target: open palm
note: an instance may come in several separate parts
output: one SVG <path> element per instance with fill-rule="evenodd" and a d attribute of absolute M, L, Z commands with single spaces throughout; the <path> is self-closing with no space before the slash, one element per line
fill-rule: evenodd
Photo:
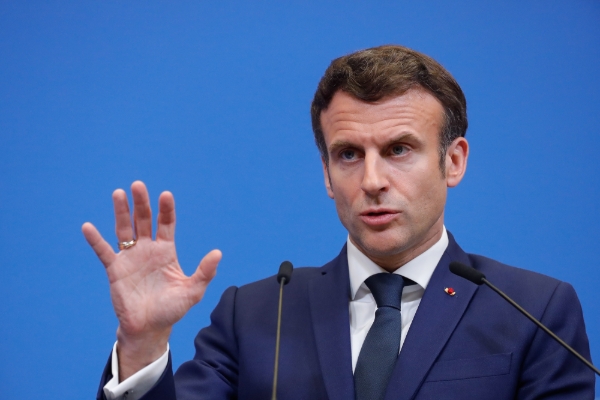
<path fill-rule="evenodd" d="M 208 284 L 215 275 L 217 265 L 221 258 L 221 251 L 213 250 L 204 257 L 194 274 L 188 278 L 183 272 L 178 262 L 174 243 L 175 217 L 174 199 L 171 193 L 163 192 L 159 198 L 159 209 L 156 239 L 152 240 L 152 218 L 147 189 L 141 181 L 135 181 L 131 187 L 134 204 L 133 227 L 125 191 L 118 189 L 113 194 L 117 237 L 120 242 L 131 241 L 135 237 L 137 241 L 134 246 L 115 253 L 92 224 L 86 222 L 82 228 L 83 234 L 105 267 L 109 279 L 111 298 L 119 323 L 118 335 L 119 347 L 128 346 L 130 352 L 154 353 L 153 358 L 159 353 L 143 347 L 160 347 L 166 345 L 172 325 L 184 316 L 190 308 L 202 298 Z"/>

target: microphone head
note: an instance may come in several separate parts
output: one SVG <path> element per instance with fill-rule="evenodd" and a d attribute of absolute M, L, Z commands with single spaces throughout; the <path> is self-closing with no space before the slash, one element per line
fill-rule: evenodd
<path fill-rule="evenodd" d="M 277 275 L 277 279 L 278 283 L 281 283 L 281 280 L 284 279 L 284 285 L 289 283 L 291 279 L 291 276 L 293 271 L 293 267 L 292 263 L 288 261 L 285 261 L 281 263 L 278 274 Z"/>
<path fill-rule="evenodd" d="M 450 263 L 449 268 L 451 272 L 478 285 L 484 284 L 483 279 L 485 279 L 485 275 L 479 271 L 471 267 L 466 265 L 459 262 L 454 261 Z"/>

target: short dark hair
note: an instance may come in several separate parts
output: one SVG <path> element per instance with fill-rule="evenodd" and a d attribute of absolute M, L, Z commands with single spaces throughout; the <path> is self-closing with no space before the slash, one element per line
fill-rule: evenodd
<path fill-rule="evenodd" d="M 373 103 L 390 96 L 399 96 L 411 89 L 420 88 L 430 93 L 440 101 L 444 109 L 444 123 L 440 133 L 440 167 L 443 173 L 445 169 L 444 159 L 449 145 L 458 137 L 464 137 L 468 126 L 465 96 L 459 85 L 449 72 L 431 57 L 405 47 L 396 45 L 385 45 L 352 53 L 333 60 L 318 84 L 311 107 L 312 126 L 316 144 L 324 160 L 328 165 L 328 155 L 320 118 L 322 111 L 327 109 L 336 91 L 343 91 L 360 100 Z"/>

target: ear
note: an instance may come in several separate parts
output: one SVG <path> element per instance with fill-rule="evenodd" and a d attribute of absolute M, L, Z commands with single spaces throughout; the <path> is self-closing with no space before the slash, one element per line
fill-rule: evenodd
<path fill-rule="evenodd" d="M 324 181 L 328 196 L 332 199 L 334 199 L 334 194 L 331 185 L 331 180 L 330 178 L 328 169 L 327 164 L 323 158 L 321 158 L 323 170 L 324 177 Z"/>
<path fill-rule="evenodd" d="M 463 137 L 459 137 L 452 142 L 447 151 L 445 161 L 447 187 L 454 187 L 458 185 L 462 179 L 466 171 L 468 155 L 469 153 L 469 146 L 467 140 Z"/>

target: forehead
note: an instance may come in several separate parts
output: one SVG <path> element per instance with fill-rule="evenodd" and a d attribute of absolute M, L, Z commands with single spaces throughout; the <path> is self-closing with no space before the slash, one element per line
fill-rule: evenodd
<path fill-rule="evenodd" d="M 433 134 L 432 139 L 437 140 L 444 121 L 444 110 L 442 105 L 433 95 L 422 89 L 412 89 L 399 96 L 388 97 L 374 103 L 363 102 L 342 91 L 338 91 L 334 96 L 328 108 L 321 113 L 321 123 L 327 145 L 335 138 L 343 137 L 349 139 L 354 137 L 358 139 L 385 140 L 390 136 L 406 133 L 420 136 L 425 140 Z"/>

